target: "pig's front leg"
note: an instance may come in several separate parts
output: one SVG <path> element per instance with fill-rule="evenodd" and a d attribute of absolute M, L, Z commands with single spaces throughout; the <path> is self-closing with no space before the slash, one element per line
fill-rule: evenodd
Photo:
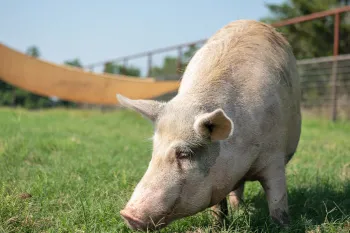
<path fill-rule="evenodd" d="M 227 200 L 225 197 L 221 202 L 211 207 L 212 213 L 215 219 L 215 224 L 218 225 L 223 226 L 224 220 L 227 215 L 228 215 L 228 211 Z"/>
<path fill-rule="evenodd" d="M 284 164 L 280 163 L 280 165 L 275 165 L 270 166 L 264 170 L 261 177 L 260 182 L 265 192 L 268 203 L 269 210 L 271 218 L 280 225 L 284 227 L 288 226 L 289 222 L 288 209 L 288 203 L 286 182 L 285 169 Z"/>
<path fill-rule="evenodd" d="M 222 226 L 224 222 L 225 217 L 229 214 L 228 213 L 227 199 L 225 198 L 219 203 L 218 204 L 211 207 L 212 213 L 215 219 L 217 224 Z M 231 207 L 233 208 L 237 208 L 242 200 L 243 198 L 244 187 L 244 183 L 243 183 L 235 190 L 230 192 L 228 196 L 228 199 Z"/>
<path fill-rule="evenodd" d="M 243 182 L 237 189 L 230 192 L 228 196 L 229 200 L 229 202 L 232 208 L 237 208 L 243 199 L 244 185 L 244 183 Z"/>

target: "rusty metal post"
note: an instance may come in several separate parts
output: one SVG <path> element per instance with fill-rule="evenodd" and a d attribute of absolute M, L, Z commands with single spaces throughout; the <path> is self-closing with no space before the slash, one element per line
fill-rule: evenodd
<path fill-rule="evenodd" d="M 339 35 L 340 19 L 340 15 L 338 12 L 334 17 L 334 37 L 333 56 L 332 72 L 331 83 L 331 102 L 332 100 L 331 108 L 332 106 L 331 117 L 332 121 L 336 121 L 337 117 L 337 58 L 339 51 Z"/>
<path fill-rule="evenodd" d="M 150 77 L 151 76 L 152 66 L 152 53 L 148 53 L 148 76 Z"/>
<path fill-rule="evenodd" d="M 182 70 L 182 48 L 180 45 L 178 48 L 178 52 L 177 67 L 177 74 L 181 74 L 182 72 L 181 68 Z"/>

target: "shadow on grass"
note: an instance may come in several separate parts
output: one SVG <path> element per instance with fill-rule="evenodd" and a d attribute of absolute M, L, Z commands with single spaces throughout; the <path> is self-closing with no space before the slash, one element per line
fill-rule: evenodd
<path fill-rule="evenodd" d="M 290 219 L 290 226 L 286 229 L 282 229 L 270 219 L 266 200 L 264 192 L 261 190 L 258 195 L 248 198 L 239 210 L 235 210 L 229 215 L 225 227 L 217 227 L 213 228 L 212 221 L 207 221 L 192 225 L 190 229 L 194 232 L 203 232 L 195 229 L 213 229 L 205 232 L 296 232 L 350 232 L 350 184 L 349 180 L 336 185 L 329 183 L 321 183 L 317 185 L 306 187 L 291 187 L 288 192 Z M 211 213 L 208 209 L 208 215 Z"/>
<path fill-rule="evenodd" d="M 350 230 L 350 182 L 346 181 L 342 183 L 343 187 L 338 190 L 332 185 L 329 183 L 312 186 L 306 188 L 294 187 L 290 188 L 288 193 L 290 217 L 291 222 L 289 228 L 283 230 L 280 228 L 270 220 L 268 213 L 267 201 L 263 192 L 252 198 L 251 203 L 255 210 L 250 211 L 250 229 L 254 232 L 305 232 L 309 230 L 316 230 L 321 228 L 325 228 L 329 230 L 336 230 L 337 228 L 346 230 Z M 230 226 L 234 229 L 234 225 Z"/>

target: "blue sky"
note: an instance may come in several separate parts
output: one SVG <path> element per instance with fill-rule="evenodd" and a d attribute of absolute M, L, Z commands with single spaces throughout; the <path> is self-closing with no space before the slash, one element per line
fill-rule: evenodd
<path fill-rule="evenodd" d="M 110 0 L 99 1 L 81 0 L 62 0 L 58 1 L 36 0 L 13 0 L 7 1 L 3 0 L 1 4 L 0 13 L 0 42 L 22 52 L 32 45 L 38 45 L 43 59 L 59 64 L 68 59 L 79 58 L 84 65 L 108 59 L 181 43 L 192 41 L 209 37 L 220 28 L 231 21 L 239 19 L 259 19 L 269 14 L 263 3 L 279 3 L 283 0 L 224 0 L 218 1 L 210 0 L 182 0 L 172 1 L 158 0 L 140 1 L 130 0 L 126 1 Z M 146 65 L 146 61 L 129 62 L 144 68 Z M 158 57 L 154 59 L 159 63 L 162 60 Z"/>

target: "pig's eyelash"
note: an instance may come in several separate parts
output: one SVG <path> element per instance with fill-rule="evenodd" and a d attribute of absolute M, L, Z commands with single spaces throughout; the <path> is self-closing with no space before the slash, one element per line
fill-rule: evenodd
<path fill-rule="evenodd" d="M 182 151 L 180 150 L 178 150 L 174 153 L 176 153 L 176 158 L 179 159 L 183 159 L 188 158 L 192 155 L 188 152 Z"/>
<path fill-rule="evenodd" d="M 191 155 L 195 154 L 194 153 L 194 150 L 193 149 L 189 147 L 188 149 L 187 147 L 185 153 L 187 153 Z"/>
<path fill-rule="evenodd" d="M 194 155 L 194 150 L 190 147 L 180 147 L 175 149 L 176 151 L 176 153 L 182 153 L 186 154 L 190 156 Z"/>

